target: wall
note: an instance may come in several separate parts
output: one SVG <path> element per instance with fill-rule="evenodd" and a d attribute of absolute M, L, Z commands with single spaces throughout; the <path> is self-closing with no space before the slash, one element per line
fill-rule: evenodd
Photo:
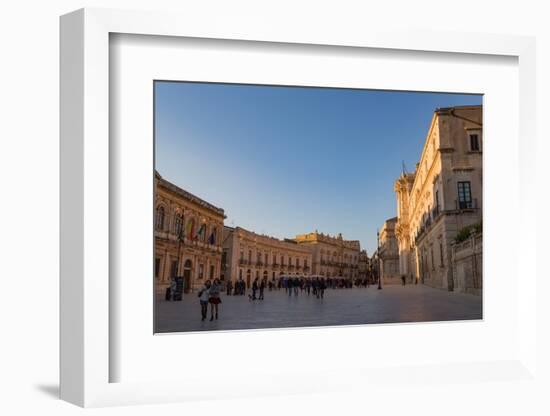
<path fill-rule="evenodd" d="M 0 35 L 2 49 L 0 113 L 2 117 L 1 129 L 0 174 L 4 199 L 0 211 L 2 238 L 2 299 L 0 306 L 4 334 L 0 356 L 2 402 L 0 408 L 7 415 L 32 414 L 81 414 L 82 410 L 56 400 L 58 377 L 58 145 L 58 62 L 58 16 L 84 6 L 145 9 L 165 9 L 196 13 L 208 21 L 211 14 L 227 14 L 238 30 L 239 16 L 258 16 L 287 24 L 300 24 L 307 30 L 308 25 L 324 25 L 327 29 L 360 32 L 362 27 L 378 25 L 384 29 L 430 26 L 433 30 L 537 35 L 538 116 L 539 154 L 541 159 L 550 153 L 550 127 L 542 115 L 550 113 L 550 104 L 547 98 L 550 92 L 550 34 L 546 1 L 525 0 L 521 2 L 464 0 L 459 3 L 432 1 L 353 2 L 349 1 L 264 1 L 196 2 L 156 0 L 61 0 L 39 1 L 3 1 L 0 16 Z M 469 414 L 474 407 L 478 414 L 549 414 L 548 403 L 536 400 L 544 392 L 534 390 L 531 384 L 486 383 L 482 390 L 463 382 L 451 386 L 434 384 L 431 394 L 412 388 L 407 390 L 396 384 L 369 394 L 366 402 L 364 395 L 340 391 L 320 397 L 298 396 L 236 399 L 231 401 L 202 402 L 94 410 L 96 415 L 146 415 L 156 412 L 163 415 L 200 414 L 256 414 L 277 415 L 288 412 L 317 414 L 354 413 L 360 408 L 372 414 L 440 414 L 442 408 L 451 415 Z M 543 235 L 549 235 L 548 218 L 543 212 L 548 193 L 539 193 L 538 232 L 538 260 L 542 271 Z M 550 292 L 547 280 L 540 283 L 540 328 L 549 328 L 549 305 L 542 302 L 542 295 Z M 533 175 L 534 184 L 543 180 L 545 164 L 540 163 Z M 541 330 L 542 350 L 550 350 L 548 333 Z M 541 354 L 539 360 L 546 370 L 549 358 Z M 362 375 L 357 372 L 357 384 L 361 383 Z"/>
<path fill-rule="evenodd" d="M 461 243 L 457 244 L 452 247 L 453 278 L 455 287 L 454 291 L 478 295 L 482 295 L 483 269 L 482 259 L 483 249 L 483 244 L 482 235 L 475 235 Z"/>

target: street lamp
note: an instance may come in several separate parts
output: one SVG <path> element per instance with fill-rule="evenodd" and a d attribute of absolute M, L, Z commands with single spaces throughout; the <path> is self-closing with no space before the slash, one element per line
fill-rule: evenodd
<path fill-rule="evenodd" d="M 378 285 L 378 290 L 380 290 L 382 289 L 381 282 L 381 275 L 380 258 L 380 254 L 379 235 L 379 231 L 377 228 L 377 265 Z"/>

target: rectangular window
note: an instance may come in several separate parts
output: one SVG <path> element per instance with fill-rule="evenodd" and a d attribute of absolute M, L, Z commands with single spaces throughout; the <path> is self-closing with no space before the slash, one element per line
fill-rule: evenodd
<path fill-rule="evenodd" d="M 435 270 L 435 264 L 434 257 L 433 246 L 431 249 L 430 247 L 431 261 L 432 270 Z"/>
<path fill-rule="evenodd" d="M 480 150 L 479 145 L 479 138 L 478 134 L 471 134 L 469 135 L 470 141 L 470 150 L 473 151 L 478 151 Z"/>
<path fill-rule="evenodd" d="M 443 267 L 444 267 L 444 262 L 443 247 L 442 243 L 439 244 L 440 254 L 440 266 Z"/>
<path fill-rule="evenodd" d="M 210 279 L 214 279 L 214 267 L 212 264 L 210 267 Z"/>
<path fill-rule="evenodd" d="M 160 258 L 156 258 L 155 261 L 155 277 L 157 278 L 159 277 L 160 269 Z"/>
<path fill-rule="evenodd" d="M 462 182 L 458 182 L 458 185 L 459 209 L 473 208 L 472 207 L 471 186 L 469 181 Z"/>
<path fill-rule="evenodd" d="M 204 275 L 204 266 L 203 264 L 199 264 L 198 279 L 203 279 Z"/>

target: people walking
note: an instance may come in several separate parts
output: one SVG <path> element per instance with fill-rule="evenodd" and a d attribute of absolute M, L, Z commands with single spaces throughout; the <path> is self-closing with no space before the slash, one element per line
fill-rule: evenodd
<path fill-rule="evenodd" d="M 264 295 L 265 285 L 266 287 L 265 279 L 262 279 L 259 285 L 259 300 L 263 300 L 264 299 Z"/>
<path fill-rule="evenodd" d="M 259 288 L 258 283 L 258 278 L 257 278 L 253 281 L 252 288 L 252 295 L 251 300 L 256 300 L 256 292 L 257 292 Z"/>
<path fill-rule="evenodd" d="M 199 301 L 200 301 L 201 311 L 202 321 L 206 320 L 207 315 L 207 311 L 209 300 L 210 295 L 209 291 L 211 286 L 211 284 L 210 280 L 207 280 L 198 293 Z"/>
<path fill-rule="evenodd" d="M 177 300 L 175 299 L 176 295 L 176 292 L 177 284 L 175 276 L 173 276 L 171 277 L 170 286 L 170 296 L 166 296 L 170 299 L 167 300 Z"/>
<path fill-rule="evenodd" d="M 324 298 L 324 294 L 326 287 L 326 283 L 324 278 L 321 278 L 319 281 L 317 293 L 317 298 L 321 298 L 322 299 Z"/>
<path fill-rule="evenodd" d="M 233 286 L 232 281 L 233 280 L 229 279 L 226 284 L 226 293 L 229 297 L 231 295 Z"/>
<path fill-rule="evenodd" d="M 244 295 L 245 289 L 245 283 L 241 276 L 235 284 L 234 294 L 237 295 Z"/>
<path fill-rule="evenodd" d="M 219 305 L 221 302 L 220 294 L 222 287 L 220 281 L 215 278 L 209 290 L 209 298 L 208 302 L 210 303 L 211 307 L 211 317 L 210 321 L 214 320 L 214 310 L 215 312 L 215 319 L 218 320 L 218 313 Z"/>

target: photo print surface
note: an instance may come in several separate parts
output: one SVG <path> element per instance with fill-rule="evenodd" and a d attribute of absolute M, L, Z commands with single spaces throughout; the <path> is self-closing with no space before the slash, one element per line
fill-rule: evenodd
<path fill-rule="evenodd" d="M 483 120 L 482 95 L 213 83 L 155 81 L 154 141 L 155 161 L 154 230 L 155 333 L 306 327 L 482 319 L 482 226 Z"/>

